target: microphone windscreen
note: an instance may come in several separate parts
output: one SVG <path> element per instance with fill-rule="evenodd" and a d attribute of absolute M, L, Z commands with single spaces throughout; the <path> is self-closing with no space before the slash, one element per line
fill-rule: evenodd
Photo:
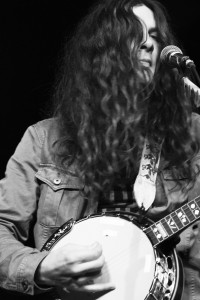
<path fill-rule="evenodd" d="M 161 52 L 160 57 L 161 62 L 163 62 L 167 59 L 168 55 L 169 54 L 173 52 L 174 52 L 178 53 L 183 54 L 181 50 L 181 49 L 176 46 L 172 45 L 169 45 L 164 48 L 163 49 Z"/>

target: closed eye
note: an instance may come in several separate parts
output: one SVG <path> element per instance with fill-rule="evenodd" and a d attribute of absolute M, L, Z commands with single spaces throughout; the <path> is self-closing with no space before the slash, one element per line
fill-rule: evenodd
<path fill-rule="evenodd" d="M 159 35 L 157 34 L 151 34 L 150 37 L 151 35 L 151 39 L 152 37 L 155 41 L 160 43 L 161 41 L 161 39 Z"/>
<path fill-rule="evenodd" d="M 159 42 L 160 42 L 160 36 L 157 28 L 155 26 L 153 29 L 152 27 L 149 31 L 149 33 L 150 37 Z"/>

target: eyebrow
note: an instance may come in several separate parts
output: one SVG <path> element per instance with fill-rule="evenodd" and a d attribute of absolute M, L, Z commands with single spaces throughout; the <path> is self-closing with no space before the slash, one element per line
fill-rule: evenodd
<path fill-rule="evenodd" d="M 149 33 L 155 33 L 153 32 L 158 33 L 158 27 L 153 27 L 149 29 Z"/>
<path fill-rule="evenodd" d="M 158 28 L 157 27 L 153 27 L 148 30 L 148 31 L 150 34 L 153 33 L 158 33 Z"/>

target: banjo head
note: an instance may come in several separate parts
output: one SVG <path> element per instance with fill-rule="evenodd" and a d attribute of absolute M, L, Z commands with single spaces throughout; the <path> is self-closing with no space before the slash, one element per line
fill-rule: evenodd
<path fill-rule="evenodd" d="M 152 293 L 158 293 L 158 299 L 172 299 L 170 298 L 163 298 L 167 289 L 168 274 L 159 274 L 168 268 L 168 258 L 160 257 L 160 254 L 153 248 L 149 239 L 139 226 L 135 224 L 131 221 L 118 215 L 104 215 L 93 215 L 75 222 L 74 226 L 66 226 L 57 235 L 57 240 L 54 236 L 52 245 L 50 249 L 42 249 L 53 251 L 70 243 L 84 245 L 90 245 L 96 241 L 101 244 L 105 259 L 105 263 L 101 273 L 93 278 L 95 283 L 105 283 L 110 282 L 116 286 L 115 290 L 110 291 L 103 293 L 95 293 L 69 292 L 61 288 L 57 290 L 61 300 L 93 300 L 97 299 L 106 300 L 148 300 L 152 299 Z M 176 258 L 172 258 L 173 262 L 171 264 L 173 268 L 177 266 Z M 169 291 L 170 296 L 173 291 L 175 284 L 175 278 L 173 285 Z M 162 265 L 157 264 L 157 260 L 162 261 Z M 47 241 L 47 248 L 52 243 Z"/>

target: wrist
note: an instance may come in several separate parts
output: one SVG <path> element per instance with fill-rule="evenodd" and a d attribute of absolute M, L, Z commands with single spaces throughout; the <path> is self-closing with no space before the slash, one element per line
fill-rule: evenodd
<path fill-rule="evenodd" d="M 45 278 L 42 266 L 42 262 L 41 261 L 37 268 L 35 272 L 34 278 L 34 282 L 37 283 L 35 284 L 41 287 L 49 287 L 47 280 Z"/>

